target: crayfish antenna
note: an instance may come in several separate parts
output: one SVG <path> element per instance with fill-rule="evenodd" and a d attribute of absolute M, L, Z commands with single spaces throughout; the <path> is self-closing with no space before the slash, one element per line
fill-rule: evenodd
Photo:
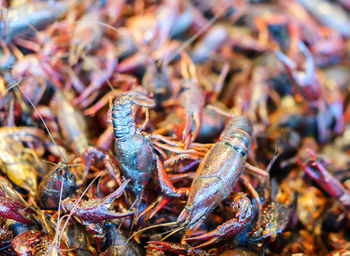
<path fill-rule="evenodd" d="M 185 225 L 183 224 L 177 228 L 169 233 L 169 234 L 162 238 L 161 241 L 164 241 L 165 240 L 176 233 L 184 229 L 186 227 L 184 227 Z"/>
<path fill-rule="evenodd" d="M 37 112 L 39 117 L 44 125 L 45 129 L 47 132 L 50 138 L 54 144 L 57 149 L 57 150 L 64 161 L 64 163 L 67 163 L 67 160 L 65 156 L 62 152 L 60 148 L 56 142 L 55 141 L 48 127 L 47 126 L 45 121 L 38 110 L 34 104 L 30 99 L 23 89 L 21 87 L 17 81 L 15 81 L 16 86 L 21 92 L 32 106 L 36 112 Z"/>
<path fill-rule="evenodd" d="M 132 221 L 130 228 L 130 231 L 129 236 L 130 236 L 134 226 L 135 226 L 138 220 L 138 213 L 139 207 L 141 203 L 142 197 L 142 192 L 141 195 L 138 196 L 132 204 L 129 209 L 129 210 L 133 211 L 132 210 L 135 205 L 137 205 L 135 209 Z M 118 228 L 118 231 L 122 225 L 124 221 L 124 219 L 123 219 L 120 224 Z M 126 246 L 127 249 L 128 239 L 127 241 L 123 247 Z M 123 251 L 123 253 L 122 256 L 124 253 Z"/>
<path fill-rule="evenodd" d="M 130 231 L 129 235 L 130 235 L 133 229 L 133 228 L 136 224 L 138 220 L 138 213 L 142 198 L 142 194 L 143 194 L 142 192 L 141 195 L 137 196 L 137 197 L 129 209 L 130 210 L 132 210 L 133 207 L 136 206 L 135 209 L 135 214 L 134 214 L 132 222 L 130 227 Z M 121 224 L 123 223 L 122 221 Z"/>

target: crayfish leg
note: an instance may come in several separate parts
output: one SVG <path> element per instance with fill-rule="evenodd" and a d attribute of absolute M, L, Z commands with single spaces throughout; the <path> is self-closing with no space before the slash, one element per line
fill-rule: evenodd
<path fill-rule="evenodd" d="M 235 210 L 235 216 L 230 220 L 226 222 L 219 226 L 214 230 L 205 234 L 193 237 L 187 238 L 184 240 L 189 241 L 197 241 L 211 239 L 193 248 L 200 248 L 212 245 L 218 241 L 228 236 L 231 236 L 243 230 L 247 224 L 250 220 L 252 215 L 252 207 L 251 203 L 249 199 L 245 193 L 239 193 L 235 195 L 234 200 L 231 207 Z"/>

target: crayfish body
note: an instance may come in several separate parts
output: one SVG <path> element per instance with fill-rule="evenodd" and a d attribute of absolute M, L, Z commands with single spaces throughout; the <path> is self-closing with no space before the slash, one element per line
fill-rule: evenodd
<path fill-rule="evenodd" d="M 185 209 L 181 213 L 177 220 L 178 224 L 182 225 L 187 229 L 192 228 L 202 221 L 225 199 L 232 193 L 236 184 L 241 177 L 251 143 L 252 126 L 249 120 L 243 116 L 239 116 L 230 120 L 222 134 L 220 139 L 210 150 L 205 156 L 198 169 L 193 180 Z M 188 241 L 194 241 L 211 239 L 194 248 L 199 248 L 213 244 L 218 240 L 224 237 L 233 235 L 243 230 L 247 223 L 251 220 L 252 214 L 252 205 L 249 199 L 245 193 L 240 192 L 235 195 L 231 206 L 234 212 L 234 217 L 230 220 L 217 227 L 217 229 L 202 235 L 185 239 Z"/>
<path fill-rule="evenodd" d="M 193 227 L 213 210 L 230 194 L 241 175 L 246 161 L 247 155 L 251 145 L 251 139 L 252 129 L 249 121 L 246 117 L 239 116 L 239 117 L 231 119 L 222 134 L 220 141 L 216 143 L 206 155 L 200 165 L 193 180 L 188 200 L 185 208 L 178 218 L 178 222 L 185 222 L 188 228 Z"/>
<path fill-rule="evenodd" d="M 121 95 L 114 101 L 112 111 L 112 118 L 114 130 L 115 142 L 115 154 L 118 160 L 120 166 L 126 178 L 131 180 L 132 189 L 135 195 L 139 195 L 150 178 L 155 165 L 155 158 L 150 139 L 137 132 L 136 124 L 133 116 L 132 109 L 133 104 L 137 104 L 142 106 L 149 107 L 155 106 L 154 105 L 153 101 L 142 95 L 128 92 Z"/>

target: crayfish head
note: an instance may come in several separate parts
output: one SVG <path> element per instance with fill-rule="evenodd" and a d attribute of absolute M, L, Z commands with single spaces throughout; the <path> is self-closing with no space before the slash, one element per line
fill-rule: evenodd
<path fill-rule="evenodd" d="M 187 229 L 193 228 L 194 227 L 205 219 L 210 212 L 217 206 L 215 202 L 215 201 L 208 200 L 208 198 L 202 195 L 199 195 L 193 199 L 195 200 L 191 202 L 187 202 L 187 203 L 184 209 L 180 214 L 177 220 L 178 223 L 183 225 Z"/>
<path fill-rule="evenodd" d="M 222 180 L 214 176 L 214 177 L 198 177 L 193 181 L 188 199 L 185 208 L 181 213 L 177 221 L 180 225 L 181 222 L 187 229 L 192 228 L 204 220 L 217 206 L 226 196 L 227 194 L 222 184 Z"/>

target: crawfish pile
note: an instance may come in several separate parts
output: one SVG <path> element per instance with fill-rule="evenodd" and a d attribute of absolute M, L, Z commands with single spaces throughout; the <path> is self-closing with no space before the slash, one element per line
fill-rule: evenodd
<path fill-rule="evenodd" d="M 350 58 L 350 0 L 273 0 L 269 1 L 227 0 L 206 1 L 146 0 L 65 1 L 1 0 L 0 17 L 0 255 L 310 255 L 349 255 L 350 251 L 350 134 Z"/>

